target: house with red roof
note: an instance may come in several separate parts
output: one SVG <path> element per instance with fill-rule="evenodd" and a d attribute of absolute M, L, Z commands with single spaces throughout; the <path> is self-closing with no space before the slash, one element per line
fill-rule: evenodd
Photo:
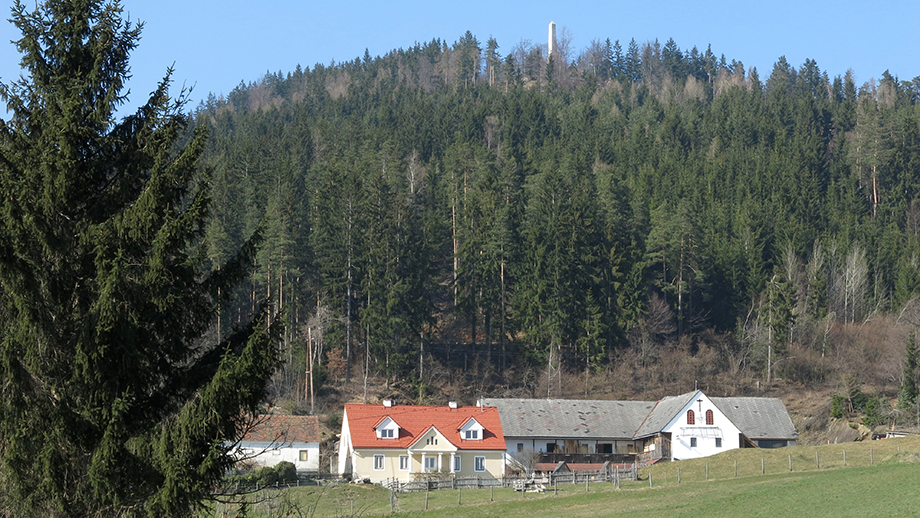
<path fill-rule="evenodd" d="M 246 463 L 253 467 L 272 467 L 284 460 L 293 463 L 297 471 L 318 471 L 320 454 L 319 447 L 321 439 L 319 423 L 317 416 L 273 415 L 262 415 L 259 421 L 241 440 L 237 446 L 237 455 L 241 462 Z"/>
<path fill-rule="evenodd" d="M 488 478 L 501 478 L 505 472 L 504 452 L 506 447 L 498 411 L 495 407 L 460 407 L 453 403 L 446 406 L 395 405 L 386 400 L 382 405 L 347 404 L 344 409 L 339 447 L 338 468 L 340 476 L 380 483 L 392 480 L 407 481 L 436 474 Z"/>

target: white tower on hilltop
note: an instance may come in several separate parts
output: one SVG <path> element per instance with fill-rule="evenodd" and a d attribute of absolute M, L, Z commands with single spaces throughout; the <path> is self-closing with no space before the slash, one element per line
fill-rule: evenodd
<path fill-rule="evenodd" d="M 547 57 L 549 58 L 554 53 L 556 45 L 556 26 L 555 22 L 551 21 L 549 25 L 548 36 L 548 52 Z"/>

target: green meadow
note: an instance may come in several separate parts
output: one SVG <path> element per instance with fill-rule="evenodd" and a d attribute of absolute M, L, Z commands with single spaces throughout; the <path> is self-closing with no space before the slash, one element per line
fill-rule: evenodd
<path fill-rule="evenodd" d="M 732 451 L 705 459 L 660 464 L 640 471 L 640 480 L 623 482 L 619 490 L 611 483 L 549 487 L 546 492 L 521 494 L 510 489 L 455 490 L 393 495 L 379 486 L 355 485 L 304 487 L 278 491 L 270 490 L 248 495 L 249 503 L 245 513 L 252 517 L 286 516 L 347 517 L 353 516 L 500 517 L 520 516 L 537 517 L 654 516 L 835 516 L 916 516 L 920 509 L 920 493 L 917 489 L 920 471 L 920 437 L 811 447 L 796 447 L 774 450 L 749 449 Z M 233 516 L 241 513 L 238 504 L 219 503 L 201 516 Z"/>

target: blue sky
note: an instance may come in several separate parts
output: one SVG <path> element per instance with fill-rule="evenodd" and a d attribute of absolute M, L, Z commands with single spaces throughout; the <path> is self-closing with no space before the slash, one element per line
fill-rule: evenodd
<path fill-rule="evenodd" d="M 920 0 L 900 0 L 877 2 L 845 0 L 830 1 L 778 0 L 756 2 L 719 0 L 596 2 L 577 0 L 513 2 L 471 0 L 454 2 L 381 0 L 297 1 L 261 0 L 125 0 L 123 4 L 129 18 L 146 22 L 140 45 L 132 56 L 131 106 L 138 106 L 174 62 L 176 85 L 194 85 L 193 104 L 210 93 L 228 94 L 238 83 L 255 81 L 267 72 L 291 72 L 298 63 L 304 67 L 355 59 L 367 49 L 374 56 L 437 38 L 453 43 L 469 29 L 483 45 L 490 36 L 496 37 L 503 55 L 523 40 L 545 44 L 550 20 L 568 31 L 576 54 L 595 40 L 620 40 L 624 48 L 632 37 L 639 43 L 673 38 L 681 49 L 712 47 L 713 53 L 743 62 L 747 69 L 755 65 L 764 80 L 781 55 L 797 68 L 807 59 L 814 59 L 832 78 L 853 68 L 858 85 L 881 75 L 886 69 L 903 80 L 920 76 Z M 19 36 L 14 26 L 4 21 L 0 26 L 0 82 L 17 78 L 19 57 L 9 41 Z M 11 0 L 4 0 L 3 20 L 8 19 Z"/>

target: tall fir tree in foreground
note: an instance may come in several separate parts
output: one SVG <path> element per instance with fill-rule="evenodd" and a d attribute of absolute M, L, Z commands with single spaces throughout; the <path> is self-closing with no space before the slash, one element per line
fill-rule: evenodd
<path fill-rule="evenodd" d="M 186 145 L 177 145 L 188 124 L 183 98 L 168 95 L 169 74 L 137 112 L 116 123 L 115 109 L 124 103 L 123 86 L 129 74 L 128 56 L 138 42 L 141 26 L 123 22 L 120 3 L 95 0 L 48 0 L 30 11 L 17 0 L 10 19 L 23 34 L 16 44 L 22 54 L 23 80 L 0 86 L 10 116 L 0 124 L 0 377 L 0 515 L 17 516 L 180 516 L 192 514 L 233 460 L 229 446 L 241 435 L 264 394 L 266 382 L 276 366 L 277 333 L 262 314 L 218 344 L 205 338 L 220 298 L 245 277 L 254 253 L 254 239 L 213 273 L 203 273 L 201 236 L 208 205 L 206 181 L 196 181 L 197 162 L 207 134 L 197 129 Z"/>

